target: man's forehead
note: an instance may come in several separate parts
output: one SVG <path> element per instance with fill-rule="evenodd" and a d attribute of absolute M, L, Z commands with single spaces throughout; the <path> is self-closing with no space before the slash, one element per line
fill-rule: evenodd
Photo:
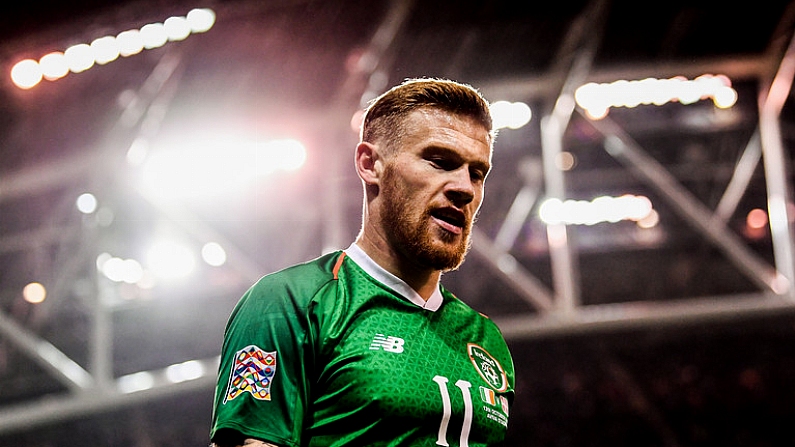
<path fill-rule="evenodd" d="M 491 141 L 491 135 L 490 130 L 486 127 L 477 119 L 471 116 L 457 113 L 434 107 L 421 107 L 410 112 L 405 118 L 404 123 L 410 135 L 412 130 L 417 131 L 424 129 L 431 129 L 442 134 L 449 133 L 459 133 L 462 131 L 473 136 L 477 136 L 478 140 L 482 139 L 490 145 Z"/>

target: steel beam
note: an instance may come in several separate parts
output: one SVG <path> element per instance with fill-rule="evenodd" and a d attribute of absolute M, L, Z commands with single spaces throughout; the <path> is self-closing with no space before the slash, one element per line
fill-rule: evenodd
<path fill-rule="evenodd" d="M 683 217 L 685 221 L 727 255 L 730 260 L 753 281 L 764 290 L 779 294 L 786 292 L 788 287 L 787 279 L 748 248 L 725 224 L 721 218 L 717 217 L 685 188 L 658 162 L 646 153 L 641 146 L 608 117 L 601 120 L 591 122 L 596 129 L 606 136 L 604 144 L 606 151 L 622 163 L 631 168 L 633 173 L 646 180 L 664 198 L 672 205 L 675 211 Z"/>
<path fill-rule="evenodd" d="M 526 301 L 541 312 L 549 312 L 554 310 L 554 300 L 552 291 L 525 269 L 521 265 L 512 255 L 491 241 L 482 231 L 475 227 L 472 233 L 472 251 L 481 257 L 497 276 L 513 289 Z"/>
<path fill-rule="evenodd" d="M 37 363 L 46 371 L 74 392 L 84 391 L 94 386 L 95 382 L 91 374 L 53 345 L 30 332 L 4 313 L 0 311 L 0 334 L 14 345 L 18 349 Z"/>
<path fill-rule="evenodd" d="M 118 378 L 113 388 L 93 390 L 89 393 L 42 397 L 41 399 L 4 407 L 0 407 L 0 435 L 29 430 L 42 426 L 120 409 L 186 393 L 206 392 L 210 395 L 217 380 L 215 375 L 218 365 L 218 358 L 194 361 L 204 373 L 193 378 L 174 380 L 168 369 L 149 371 L 137 373 L 138 377 L 148 377 L 147 387 L 136 390 L 125 389 L 124 380 L 134 375 Z"/>
<path fill-rule="evenodd" d="M 767 189 L 768 210 L 776 267 L 786 279 L 790 299 L 795 300 L 795 264 L 793 249 L 792 213 L 789 208 L 792 203 L 791 184 L 787 170 L 787 159 L 782 141 L 779 119 L 781 111 L 790 94 L 795 73 L 795 35 L 786 50 L 768 91 L 760 94 L 759 109 L 759 124 Z"/>
<path fill-rule="evenodd" d="M 795 303 L 779 294 L 751 294 L 719 296 L 665 302 L 655 301 L 583 306 L 564 319 L 554 313 L 519 315 L 508 317 L 494 317 L 493 319 L 508 340 L 526 340 L 568 335 L 577 335 L 622 330 L 649 328 L 674 328 L 696 324 L 725 323 L 763 317 L 790 315 L 795 316 Z"/>

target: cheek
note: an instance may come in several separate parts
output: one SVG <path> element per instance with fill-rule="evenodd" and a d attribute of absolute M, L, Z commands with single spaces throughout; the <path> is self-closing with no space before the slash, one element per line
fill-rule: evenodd
<path fill-rule="evenodd" d="M 484 197 L 484 191 L 482 187 L 477 189 L 476 188 L 476 192 L 472 202 L 473 207 L 477 211 L 480 207 L 483 201 Z"/>

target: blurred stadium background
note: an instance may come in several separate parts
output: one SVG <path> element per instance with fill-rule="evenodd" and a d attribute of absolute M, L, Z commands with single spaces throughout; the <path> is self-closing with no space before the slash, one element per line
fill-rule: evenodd
<path fill-rule="evenodd" d="M 351 163 L 359 113 L 368 100 L 407 77 L 448 77 L 477 86 L 493 103 L 502 127 L 469 261 L 442 279 L 448 287 L 499 324 L 512 347 L 517 371 L 517 394 L 506 446 L 792 446 L 795 391 L 795 263 L 793 259 L 792 145 L 795 138 L 791 94 L 795 63 L 795 3 L 785 0 L 738 4 L 708 0 L 647 3 L 624 0 L 578 0 L 557 2 L 292 0 L 65 2 L 35 0 L 2 6 L 0 25 L 0 446 L 207 446 L 214 377 L 226 317 L 243 291 L 261 275 L 349 244 L 358 231 L 362 197 Z"/>

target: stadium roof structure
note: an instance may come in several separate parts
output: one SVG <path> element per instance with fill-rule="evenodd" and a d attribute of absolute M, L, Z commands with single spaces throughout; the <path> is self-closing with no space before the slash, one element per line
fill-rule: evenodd
<path fill-rule="evenodd" d="M 792 84 L 795 73 L 795 3 L 778 0 L 738 8 L 712 0 L 643 3 L 626 0 L 581 0 L 525 4 L 505 1 L 212 1 L 204 2 L 143 0 L 118 2 L 27 2 L 0 16 L 0 226 L 0 443 L 46 438 L 45 446 L 109 438 L 107 445 L 141 445 L 177 435 L 200 440 L 207 415 L 224 324 L 239 295 L 259 276 L 350 243 L 360 228 L 362 190 L 349 161 L 358 136 L 350 124 L 370 98 L 406 78 L 426 76 L 456 79 L 477 86 L 489 100 L 529 104 L 533 118 L 523 128 L 499 130 L 484 203 L 465 265 L 443 276 L 445 285 L 473 307 L 495 319 L 512 345 L 522 384 L 531 388 L 561 372 L 558 365 L 545 372 L 537 361 L 575 363 L 571 356 L 595 342 L 606 369 L 640 405 L 633 409 L 669 442 L 688 445 L 642 384 L 629 380 L 647 357 L 637 352 L 688 347 L 687 341 L 704 336 L 727 351 L 740 335 L 792 341 L 795 292 L 791 150 L 793 141 Z M 304 142 L 306 162 L 298 171 L 270 173 L 223 197 L 218 186 L 181 201 L 154 196 L 138 184 L 146 160 L 176 141 L 219 140 L 217 157 L 230 158 L 233 136 L 247 133 L 257 141 L 291 138 Z M 187 13 L 194 8 L 209 8 L 216 17 L 212 29 L 25 89 L 16 88 L 8 76 L 14 63 Z M 590 83 L 612 85 L 652 79 L 694 80 L 705 77 L 727 79 L 738 97 L 724 109 L 708 98 L 612 106 L 605 118 L 593 118 L 575 101 L 577 88 Z M 225 264 L 196 263 L 184 282 L 137 283 L 111 280 L 97 267 L 101 255 L 142 260 L 153 237 L 174 235 L 197 253 L 209 241 L 225 249 Z M 546 199 L 587 201 L 626 194 L 648 197 L 658 219 L 647 227 L 632 221 L 578 225 L 542 222 L 538 211 Z M 512 416 L 510 441 L 520 445 L 542 410 L 521 404 Z M 188 150 L 169 172 L 174 179 L 197 164 L 202 155 Z M 40 304 L 26 301 L 22 290 L 32 281 L 45 285 L 47 296 Z M 129 432 L 110 433 L 96 426 L 133 414 Z M 74 203 L 85 192 L 96 198 L 97 209 L 81 213 Z M 173 419 L 171 434 L 156 426 L 154 416 Z M 537 403 L 552 397 L 527 392 Z"/>

